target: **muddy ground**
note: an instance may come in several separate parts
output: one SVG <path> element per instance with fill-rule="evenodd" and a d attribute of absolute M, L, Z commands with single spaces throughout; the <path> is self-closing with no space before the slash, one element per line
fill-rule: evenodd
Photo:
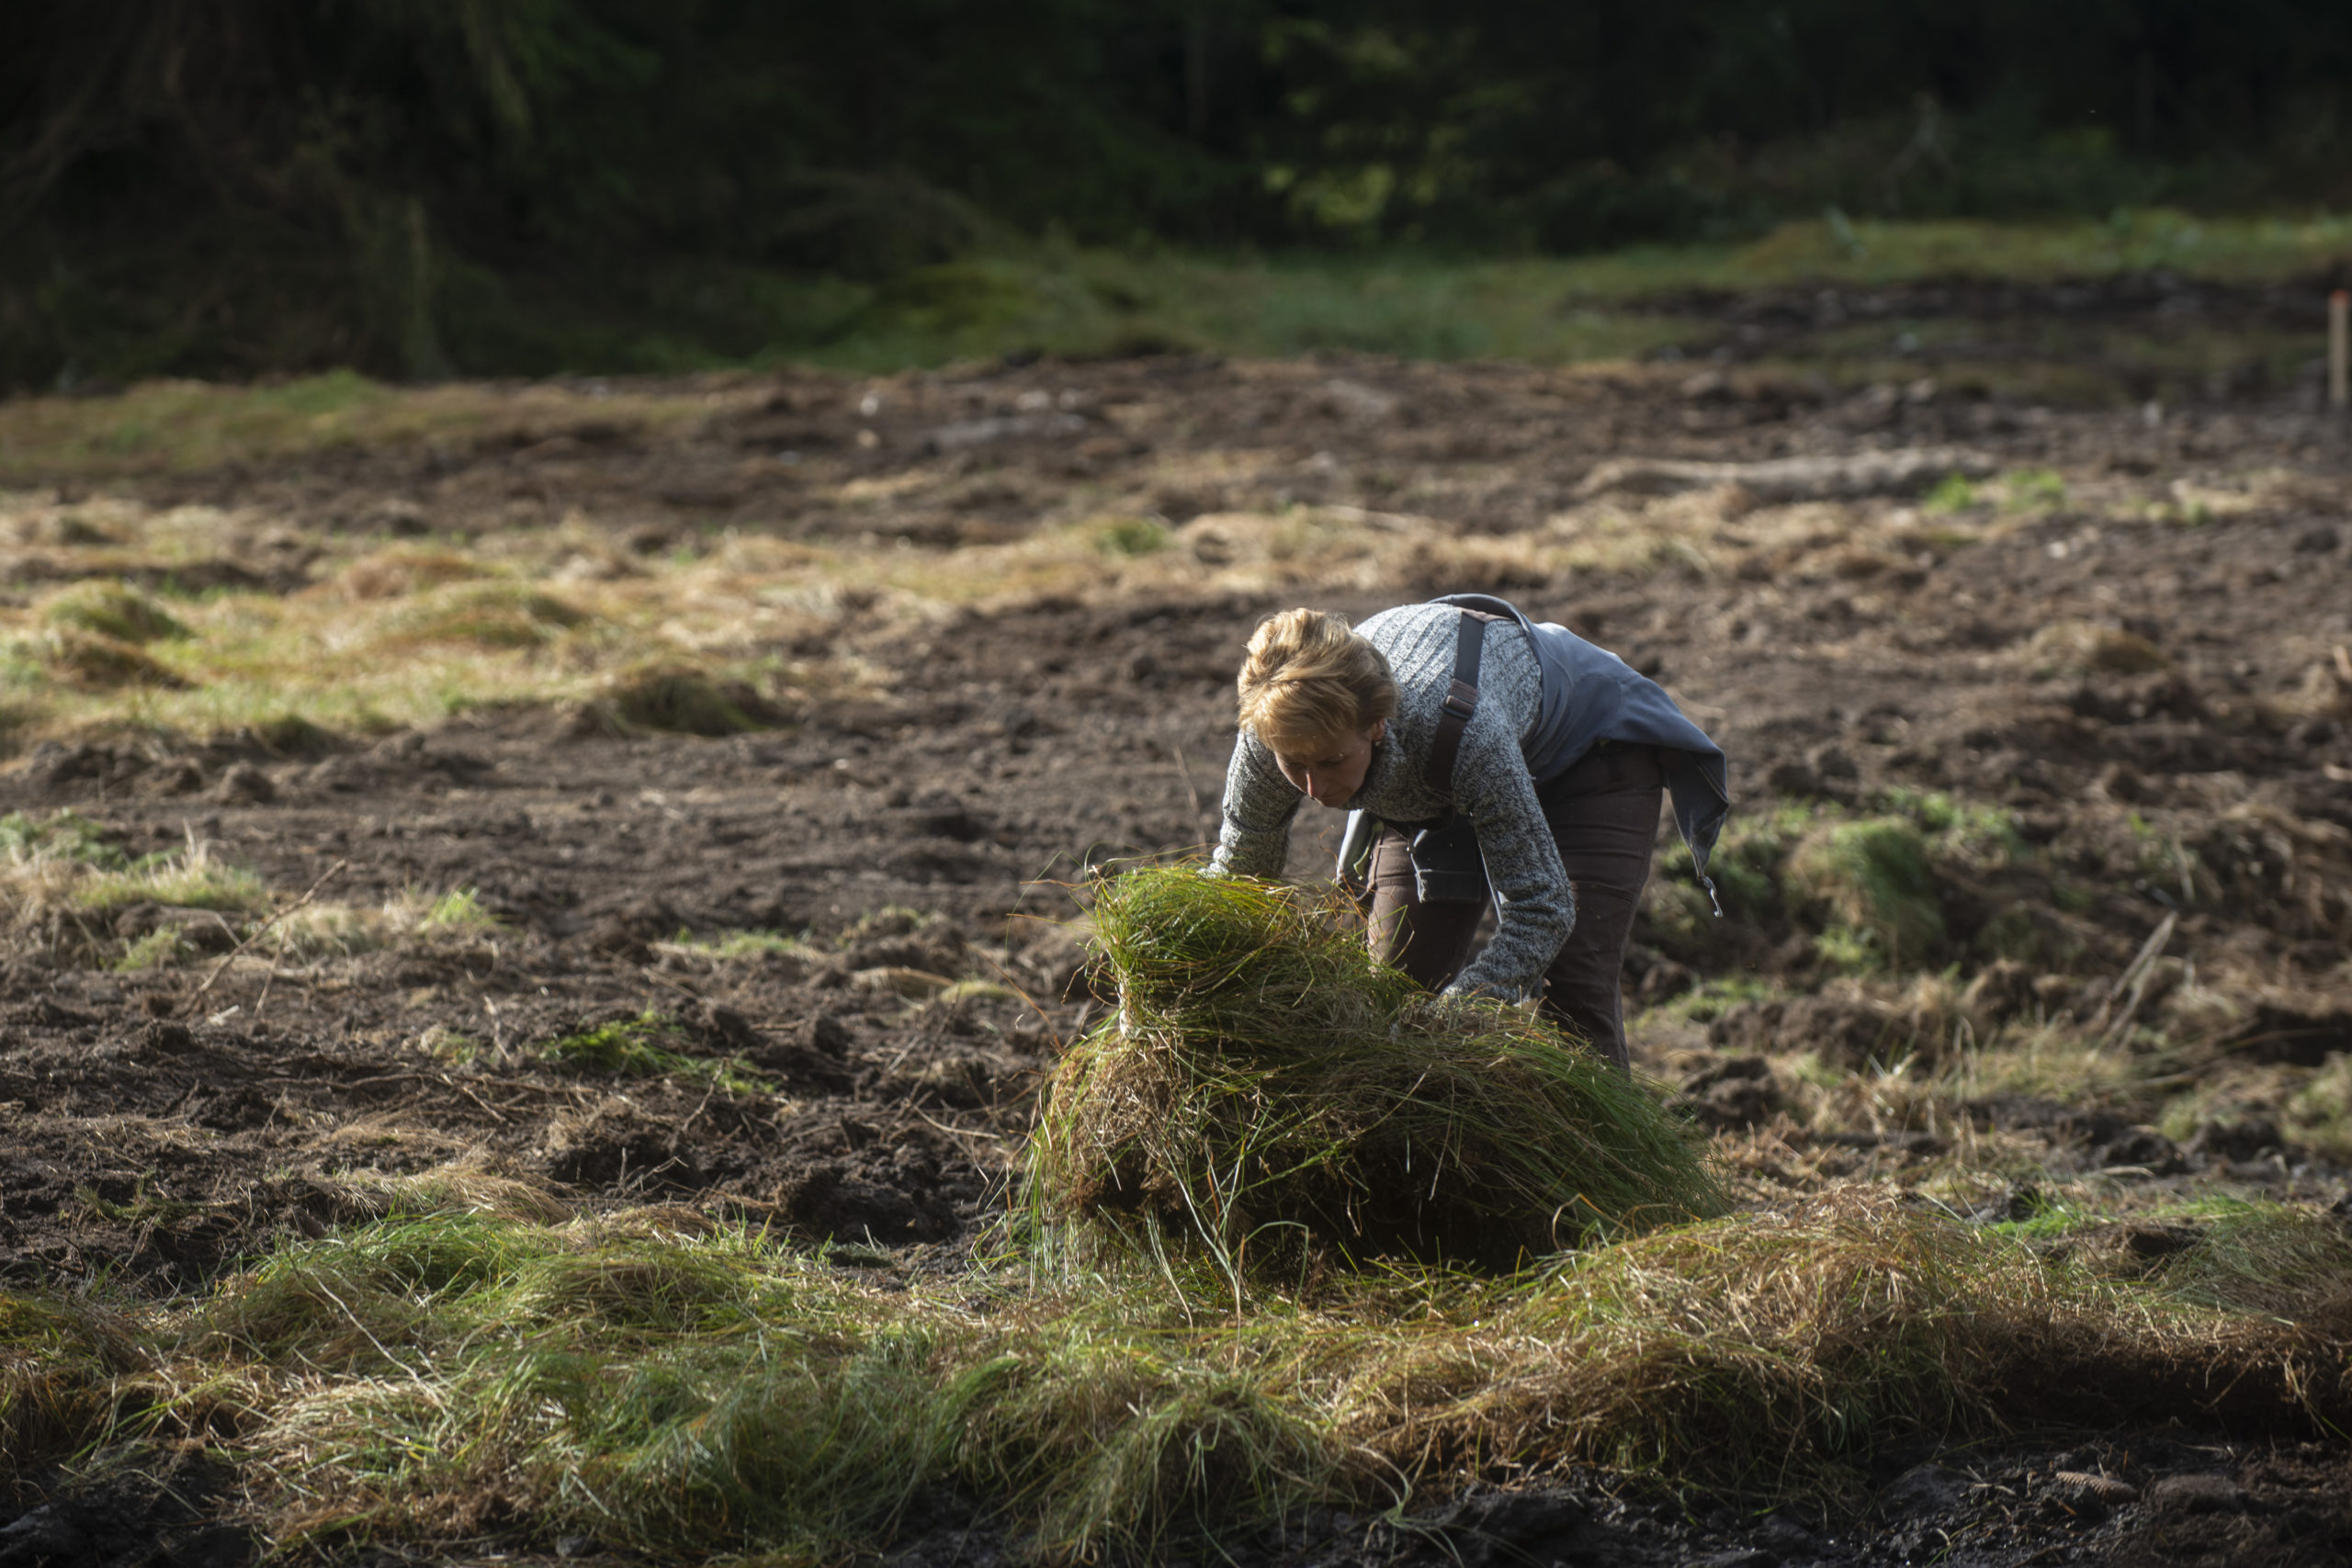
<path fill-rule="evenodd" d="M 790 374 L 740 413 L 662 441 L 590 426 L 528 446 L 393 448 L 124 483 L 146 500 L 263 506 L 288 520 L 269 540 L 224 546 L 220 580 L 299 588 L 315 544 L 359 526 L 476 536 L 587 515 L 626 553 L 670 551 L 729 525 L 815 539 L 877 534 L 914 551 L 1009 538 L 1072 496 L 1123 497 L 1213 550 L 1195 521 L 1317 504 L 1414 516 L 1452 538 L 1524 530 L 1575 502 L 1597 463 L 1633 455 L 1718 461 L 1950 446 L 2065 477 L 2068 500 L 1956 547 L 1903 494 L 1864 499 L 1884 525 L 1870 546 L 1739 533 L 1747 498 L 1718 494 L 1731 545 L 1704 568 L 1391 581 L 1319 592 L 1017 604 L 833 634 L 879 672 L 875 698 L 809 707 L 785 728 L 726 738 L 613 735 L 562 711 L 495 712 L 387 739 L 325 738 L 289 753 L 253 736 L 42 745 L 0 772 L 0 811 L 75 809 L 138 852 L 201 836 L 284 891 L 366 905 L 412 887 L 472 887 L 500 925 L 280 975 L 249 961 L 120 975 L 20 943 L 0 979 L 0 1272 L 14 1282 L 186 1291 L 276 1239 L 368 1216 L 374 1177 L 468 1164 L 528 1179 L 576 1208 L 675 1201 L 843 1246 L 844 1267 L 917 1271 L 957 1258 L 998 1205 L 1043 1067 L 1093 1007 L 1066 920 L 1092 867 L 1199 845 L 1210 833 L 1230 740 L 1230 672 L 1257 618 L 1300 597 L 1360 615 L 1429 592 L 1498 588 L 1664 679 L 1730 752 L 1743 806 L 1933 789 L 2005 807 L 2076 879 L 2052 959 L 2000 964 L 1969 938 L 2012 907 L 2054 908 L 2048 874 L 1946 890 L 1953 964 L 2010 1014 L 2086 1012 L 2167 913 L 2179 953 L 2245 1001 L 2224 1050 L 2313 1065 L 2352 1046 L 2351 903 L 2327 876 L 2352 829 L 2352 730 L 2338 716 L 2352 679 L 2352 473 L 2341 428 L 2278 400 L 2165 412 L 2053 410 L 1906 382 L 1845 389 L 1772 366 L 1632 368 L 1605 376 L 1370 362 L 1265 365 L 1152 360 L 999 367 L 868 383 Z M 1885 1562 L 2316 1563 L 2352 1561 L 2346 1450 L 2193 1421 L 2169 1432 L 2068 1434 L 1895 1457 L 1848 1515 L 1769 1515 L 1619 1492 L 1599 1478 L 1448 1504 L 1478 1561 L 1741 1564 Z M 1949 1134 L 1867 1126 L 1817 1137 L 1737 1089 L 1745 1062 L 1805 1031 L 1866 1057 L 1885 1008 L 1841 993 L 1792 926 L 1736 919 L 1698 948 L 1645 927 L 1628 979 L 1645 1002 L 1729 975 L 1773 982 L 1794 998 L 1634 1031 L 1636 1057 L 1690 1089 L 1763 1182 L 1896 1175 L 1939 1153 Z M 2133 1168 L 2156 1181 L 2214 1174 L 2278 1194 L 2341 1198 L 2342 1172 L 2259 1130 L 2218 1126 L 2183 1141 L 2094 1108 L 2014 1097 L 1970 1108 L 2057 1170 Z M 0 1563 L 235 1561 L 202 1508 L 156 1511 L 60 1499 L 0 1530 Z M 673 1019 L 680 1051 L 743 1059 L 778 1082 L 775 1097 L 557 1069 L 526 1047 L 651 1009 Z M 2049 626 L 2116 627 L 2162 656 L 2140 668 L 2040 669 L 2022 652 Z M 2115 841 L 2119 820 L 2203 821 L 2204 894 Z M 1327 1520 L 1317 1539 L 1256 1547 L 1264 1561 L 1336 1563 L 1414 1545 Z M 993 1561 L 1003 1542 L 946 1525 L 905 1545 L 908 1562 Z M 811 934 L 800 946 L 718 959 L 679 939 L 743 929 Z M 1335 819 L 1301 820 L 1293 871 L 1326 867 Z M 147 1518 L 180 1549 L 147 1559 L 122 1519 Z M 29 549 L 11 565 L 17 586 L 54 571 Z M 2111 1502 L 2056 1472 L 2120 1477 Z M 2145 497 L 2150 522 L 2120 525 L 2116 497 Z"/>

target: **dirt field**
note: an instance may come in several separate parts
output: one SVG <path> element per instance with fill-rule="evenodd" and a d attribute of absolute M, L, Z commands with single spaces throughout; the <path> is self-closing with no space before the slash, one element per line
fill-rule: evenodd
<path fill-rule="evenodd" d="M 13 1285 L 187 1292 L 279 1239 L 365 1221 L 435 1184 L 500 1183 L 555 1213 L 667 1203 L 771 1227 L 886 1280 L 951 1269 L 996 1210 L 1053 1045 L 1093 1016 L 1074 917 L 1091 869 L 1197 848 L 1214 832 L 1238 649 L 1261 614 L 1301 601 L 1355 613 L 1458 588 L 1499 591 L 1657 675 L 1729 751 L 1739 810 L 1723 922 L 1695 919 L 1685 857 L 1668 834 L 1627 976 L 1634 1055 L 1712 1127 L 1750 1203 L 1870 1179 L 1984 1223 L 2030 1219 L 2043 1191 L 2096 1190 L 2120 1213 L 2222 1192 L 2345 1207 L 2352 1140 L 2352 468 L 2340 428 L 2278 402 L 2072 412 L 1886 380 L 1845 389 L 1774 363 L 1548 373 L 1505 367 L 1142 360 L 846 381 L 797 374 L 616 390 L 698 410 L 690 421 L 600 420 L 585 386 L 523 430 L 401 439 L 177 470 L 60 477 L 12 498 L 5 603 L 23 619 L 84 578 L 130 579 L 193 616 L 238 594 L 308 603 L 361 560 L 429 547 L 506 562 L 548 586 L 665 582 L 757 548 L 829 563 L 784 626 L 750 632 L 772 684 L 736 694 L 755 728 L 698 736 L 616 720 L 591 697 L 470 702 L 439 723 L 195 729 L 21 702 L 0 807 L 37 825 L 70 810 L 130 859 L 201 842 L 269 891 L 239 919 L 147 897 L 92 910 L 23 889 L 0 987 L 0 1269 Z M 1904 1440 L 1873 1461 L 1878 1495 L 1776 1514 L 1589 1473 L 1445 1504 L 1497 1562 L 2333 1563 L 2352 1554 L 2352 1456 L 2304 1423 L 2213 1404 L 2119 1428 Z M 50 1472 L 18 1485 L 24 1521 L 0 1529 L 0 1563 L 144 1562 L 119 1521 L 165 1531 L 185 1563 L 243 1552 L 192 1482 L 176 1502 L 133 1478 L 75 1493 Z M 1926 856 L 1837 880 L 1838 824 L 1903 822 Z M 1414 1548 L 1323 1521 L 1260 1560 L 1329 1563 Z M 956 1523 L 900 1543 L 901 1562 L 995 1561 L 1005 1540 Z M 206 507 L 208 548 L 141 568 L 141 529 Z M 588 1036 L 673 1054 L 642 1077 L 547 1049 Z M 1323 874 L 1338 820 L 1308 812 L 1295 837 L 1293 873 Z M 326 908 L 373 913 L 368 940 L 286 937 Z M 2131 1495 L 2107 1504 L 2056 1472 L 2115 1474 Z M 1815 468 L 1678 469 L 1813 457 Z M 160 930 L 164 961 L 120 966 Z"/>

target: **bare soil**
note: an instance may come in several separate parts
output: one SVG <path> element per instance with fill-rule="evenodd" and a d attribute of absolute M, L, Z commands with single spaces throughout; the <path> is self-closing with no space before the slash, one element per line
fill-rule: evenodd
<path fill-rule="evenodd" d="M 332 739 L 297 756 L 251 736 L 43 746 L 0 773 L 0 810 L 74 807 L 143 852 L 198 834 L 283 888 L 366 904 L 412 886 L 476 888 L 498 931 L 368 954 L 328 983 L 232 966 L 114 975 L 19 949 L 0 981 L 0 1277 L 182 1292 L 279 1239 L 367 1216 L 363 1175 L 471 1161 L 534 1178 L 579 1207 L 673 1201 L 848 1246 L 844 1266 L 917 1270 L 953 1259 L 997 1203 L 1051 1050 L 1093 1007 L 1065 919 L 1090 866 L 1203 843 L 1230 748 L 1229 678 L 1250 626 L 1283 600 L 1210 601 L 1029 604 L 840 635 L 888 694 L 734 739 L 615 738 L 558 712 L 497 712 L 380 740 Z M 1567 505 L 1596 462 L 1632 454 L 1728 461 L 1950 443 L 2066 476 L 2072 494 L 2252 496 L 2202 523 L 2123 526 L 2075 502 L 1958 547 L 1823 557 L 1768 546 L 1718 568 L 1474 583 L 1400 581 L 1314 596 L 1356 615 L 1429 592 L 1498 587 L 1666 680 L 1730 752 L 1742 804 L 1938 789 L 2005 807 L 2075 875 L 2060 958 L 1998 973 L 2018 1010 L 2086 1010 L 2168 912 L 2201 971 L 2254 976 L 2267 1009 L 2236 1028 L 2241 1053 L 2312 1063 L 2352 1046 L 2346 889 L 2326 880 L 2352 828 L 2352 736 L 2324 688 L 2352 634 L 2352 483 L 2340 428 L 2284 406 L 2066 412 L 1876 385 L 1849 394 L 1774 373 L 1635 369 L 1606 377 L 1377 362 L 1258 365 L 1169 359 L 905 377 L 865 415 L 863 383 L 787 375 L 758 412 L 661 443 L 590 428 L 527 450 L 376 450 L 143 483 L 148 498 L 273 504 L 323 535 L 388 515 L 454 519 L 462 531 L 542 526 L 582 508 L 630 550 L 669 549 L 731 524 L 817 537 L 887 529 L 915 549 L 1006 537 L 1073 492 L 1137 493 L 1166 520 L 1306 502 L 1414 512 L 1461 536 L 1523 528 Z M 1840 1519 L 1621 1497 L 1600 1479 L 1450 1504 L 1495 1562 L 2321 1563 L 2352 1560 L 2346 1450 L 2213 1421 L 2199 1430 L 2059 1438 L 1996 1453 L 1918 1451 Z M 1864 1029 L 1788 925 L 1751 919 L 1695 953 L 1643 931 L 1628 983 L 1653 1000 L 1712 974 L 1778 980 L 1801 997 L 1634 1046 L 1725 1105 L 1703 1073 L 1791 1032 Z M 2182 1145 L 2093 1110 L 2020 1098 L 1975 1108 L 1981 1122 L 2042 1143 L 2052 1164 L 2210 1172 L 2324 1200 L 2343 1194 L 2341 1173 L 2269 1138 Z M 776 1099 L 555 1068 L 525 1047 L 651 1008 L 675 1018 L 689 1052 L 741 1056 L 782 1083 Z M 2043 626 L 2076 620 L 2123 627 L 2164 656 L 2143 672 L 2038 672 L 2021 653 Z M 2188 844 L 2220 890 L 2190 897 L 2113 841 L 2118 820 L 2197 812 L 2212 840 Z M 1816 1140 L 1783 1122 L 1769 1136 L 1808 1179 L 1901 1169 L 1921 1148 L 1907 1132 Z M 2009 907 L 2057 908 L 2041 874 L 1951 891 L 1945 917 L 1963 980 L 1997 969 L 1971 939 Z M 0 1562 L 130 1562 L 99 1533 L 28 1545 L 56 1501 L 0 1530 Z M 1329 1520 L 1314 1540 L 1264 1544 L 1265 1562 L 1351 1562 L 1400 1543 Z M 814 933 L 803 950 L 719 961 L 674 940 L 744 928 Z M 816 491 L 815 473 L 924 479 L 880 519 Z M 300 537 L 219 562 L 221 581 L 300 585 Z M 910 1543 L 909 1561 L 990 1560 L 1003 1543 L 950 1529 Z M 156 1529 L 198 1543 L 155 1561 L 235 1561 L 198 1512 Z M 2138 1489 L 2112 1506 L 2051 1475 L 2106 1468 Z M 1325 867 L 1335 820 L 1301 819 L 1293 871 Z M 1021 993 L 941 1000 L 927 976 L 997 977 Z"/>

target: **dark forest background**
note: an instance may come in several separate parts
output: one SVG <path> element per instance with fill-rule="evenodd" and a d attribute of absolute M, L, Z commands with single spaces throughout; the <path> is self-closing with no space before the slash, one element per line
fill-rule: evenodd
<path fill-rule="evenodd" d="M 664 333 L 712 355 L 748 354 L 822 323 L 795 321 L 824 280 L 884 281 L 992 246 L 1416 248 L 1454 254 L 1572 253 L 1639 241 L 1736 239 L 1792 215 L 2037 217 L 2160 202 L 2209 210 L 2339 203 L 2352 197 L 2352 6 L 2321 0 L 869 0 L 824 6 L 735 0 L 17 0 L 0 54 L 0 387 L 42 388 L 150 374 L 243 375 L 345 364 L 394 376 L 593 368 L 630 333 Z"/>

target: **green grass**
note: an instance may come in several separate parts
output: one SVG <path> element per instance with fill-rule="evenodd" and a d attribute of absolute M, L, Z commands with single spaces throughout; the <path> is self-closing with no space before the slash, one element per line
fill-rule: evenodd
<path fill-rule="evenodd" d="M 1100 894 L 1091 916 L 1102 962 L 1119 989 L 1118 1011 L 1064 1055 L 1027 1159 L 1042 1221 L 1157 1247 L 1163 1235 L 1205 1246 L 1236 1281 L 1252 1253 L 1291 1267 L 1308 1239 L 1353 1257 L 1394 1253 L 1513 1265 L 1593 1235 L 1716 1213 L 1723 1201 L 1692 1136 L 1642 1087 L 1531 1014 L 1488 1001 L 1428 999 L 1406 976 L 1369 961 L 1361 938 L 1312 896 L 1242 879 L 1147 869 L 1115 879 Z"/>
<path fill-rule="evenodd" d="M 602 431 L 653 429 L 693 414 L 626 396 L 599 398 L 550 387 L 451 387 L 420 390 L 401 390 L 346 370 L 232 390 L 195 381 L 149 381 L 93 408 L 85 399 L 25 398 L 0 407 L 0 483 L 51 480 L 64 474 L 92 475 L 201 469 L 307 453 L 380 446 L 423 448 L 431 443 L 528 439 L 594 423 Z"/>
<path fill-rule="evenodd" d="M 1777 800 L 1735 812 L 1709 867 L 1727 919 L 1719 922 L 1685 860 L 1668 858 L 1645 895 L 1645 913 L 1653 939 L 1681 961 L 1712 965 L 1741 937 L 1739 926 L 1772 928 L 1792 918 L 1814 931 L 1819 954 L 1831 967 L 1854 973 L 1908 968 L 1937 955 L 1946 940 L 1939 893 L 1951 876 L 1993 876 L 2033 865 L 2035 857 L 2019 834 L 2013 812 L 1983 802 L 1900 786 L 1883 792 L 1857 816 L 1854 807 L 1826 800 Z M 2020 931 L 2019 942 L 2041 934 Z"/>
<path fill-rule="evenodd" d="M 821 951 L 808 931 L 786 933 L 765 930 L 734 930 L 698 939 L 682 931 L 674 945 L 688 954 L 718 962 L 733 962 L 773 955 L 807 958 Z"/>
<path fill-rule="evenodd" d="M 481 907 L 476 889 L 469 887 L 455 890 L 435 898 L 416 923 L 415 928 L 420 933 L 483 934 L 499 930 L 502 922 Z"/>
<path fill-rule="evenodd" d="M 1834 284 L 1866 287 L 1948 278 L 2029 283 L 2106 277 L 2156 269 L 2228 283 L 2272 282 L 2322 273 L 2352 245 L 2352 218 L 2196 220 L 2178 212 L 2153 209 L 2104 220 L 1857 222 L 1843 236 L 1827 221 L 1792 221 L 1748 243 L 1634 247 L 1592 257 L 1478 261 L 1411 252 L 1286 254 L 1238 261 L 1166 252 L 1145 255 L 1049 249 L 933 267 L 865 296 L 819 343 L 786 352 L 862 371 L 997 355 L 1017 348 L 1086 356 L 1153 345 L 1277 357 L 1339 349 L 1429 358 L 1502 357 L 1553 365 L 1626 357 L 1719 331 L 1717 323 L 1621 309 L 1648 296 Z M 1883 372 L 1917 374 L 1917 361 L 1895 360 Z M 1893 334 L 1867 328 L 1875 345 Z"/>
<path fill-rule="evenodd" d="M 863 373 L 1029 352 L 1090 357 L 1164 347 L 1276 358 L 1338 350 L 1433 359 L 1504 358 L 1554 366 L 1623 358 L 1721 334 L 1719 320 L 1625 308 L 1655 297 L 1827 285 L 1871 287 L 1944 278 L 2032 283 L 2165 270 L 2188 278 L 2251 285 L 2319 276 L 2352 248 L 2352 217 L 2197 219 L 2149 209 L 2102 220 L 1983 221 L 1790 222 L 1750 243 L 1632 248 L 1587 257 L 1476 260 L 1415 251 L 1231 256 L 1160 251 L 1143 254 L 1036 244 L 921 269 L 880 286 L 800 280 L 740 270 L 696 284 L 742 293 L 745 318 L 767 321 L 766 348 L 700 346 L 675 334 L 548 319 L 539 330 L 576 339 L 556 355 L 562 364 L 663 372 L 800 361 Z M 115 400 L 20 399 L 0 409 L 0 483 L 220 467 L 331 449 L 535 439 L 591 427 L 601 436 L 673 429 L 701 417 L 697 401 L 540 387 L 455 386 L 406 392 L 342 372 L 232 390 L 189 382 L 150 382 Z M 1821 346 L 1845 379 L 1912 379 L 1922 361 L 1948 349 L 1961 378 L 2024 375 L 2021 390 L 2063 400 L 2109 397 L 2115 367 L 2159 383 L 2192 384 L 2256 355 L 2276 378 L 2309 355 L 2301 340 L 2171 342 L 2172 334 L 2037 344 L 2045 369 L 2007 370 L 1963 342 L 1942 343 L 1951 323 L 1917 322 L 1917 354 L 1893 356 L 1885 344 L 1904 323 L 1864 326 Z"/>
<path fill-rule="evenodd" d="M 187 637 L 190 633 L 186 626 L 148 597 L 119 584 L 92 581 L 68 589 L 43 601 L 37 613 L 40 620 L 50 626 L 74 628 L 132 644 Z"/>
<path fill-rule="evenodd" d="M 73 900 L 85 910 L 103 912 L 139 903 L 152 902 L 167 906 L 242 914 L 255 911 L 267 902 L 268 890 L 259 877 L 249 869 L 220 860 L 208 842 L 192 839 L 186 846 L 139 858 L 117 869 L 101 869 L 77 885 Z"/>
<path fill-rule="evenodd" d="M 38 863 L 62 863 L 116 871 L 129 864 L 128 854 L 107 839 L 106 827 L 66 808 L 43 818 L 17 810 L 0 817 L 0 856 L 15 866 L 23 866 Z"/>
<path fill-rule="evenodd" d="M 778 1091 L 776 1083 L 738 1057 L 715 1058 L 687 1054 L 676 1047 L 690 1043 L 690 1037 L 667 1015 L 650 1008 L 635 1018 L 616 1020 L 531 1046 L 531 1053 L 547 1062 L 573 1070 L 635 1077 L 674 1077 L 706 1084 L 729 1094 L 743 1096 L 771 1095 Z"/>
<path fill-rule="evenodd" d="M 1095 545 L 1106 555 L 1116 557 L 1136 557 L 1150 554 L 1166 547 L 1172 540 L 1172 533 L 1163 522 L 1150 518 L 1115 518 L 1098 525 L 1093 531 Z"/>
<path fill-rule="evenodd" d="M 393 649 L 435 643 L 451 643 L 494 649 L 532 649 L 550 643 L 590 620 L 588 615 L 553 596 L 517 582 L 489 581 L 454 583 L 402 602 L 379 620 L 372 639 L 379 648 Z"/>
<path fill-rule="evenodd" d="M 888 1283 L 725 1225 L 692 1236 L 626 1216 L 552 1224 L 454 1213 L 414 1213 L 283 1247 L 200 1294 L 130 1314 L 21 1292 L 0 1297 L 0 1461 L 17 1476 L 96 1446 L 198 1435 L 235 1472 L 280 1551 L 464 1542 L 533 1551 L 576 1534 L 608 1551 L 832 1559 L 888 1551 L 920 1498 L 968 1497 L 1034 1562 L 1213 1554 L 1316 1504 L 1361 1511 L 1430 1504 L 1479 1474 L 1590 1463 L 1770 1497 L 1854 1498 L 1873 1459 L 1921 1431 L 1951 1442 L 2037 1424 L 2196 1416 L 2226 1393 L 2239 1419 L 2310 1431 L 2346 1411 L 2337 1303 L 2352 1279 L 2352 1241 L 2316 1210 L 2211 1201 L 2134 1217 L 2181 1238 L 2154 1262 L 2112 1244 L 2120 1221 L 2077 1202 L 2049 1203 L 2026 1222 L 1977 1227 L 1887 1197 L 1847 1193 L 1773 1213 L 1737 1214 L 1600 1245 L 1513 1278 L 1392 1268 L 1235 1302 L 1207 1270 L 1114 1260 L 1067 1274 L 1018 1258 Z"/>

